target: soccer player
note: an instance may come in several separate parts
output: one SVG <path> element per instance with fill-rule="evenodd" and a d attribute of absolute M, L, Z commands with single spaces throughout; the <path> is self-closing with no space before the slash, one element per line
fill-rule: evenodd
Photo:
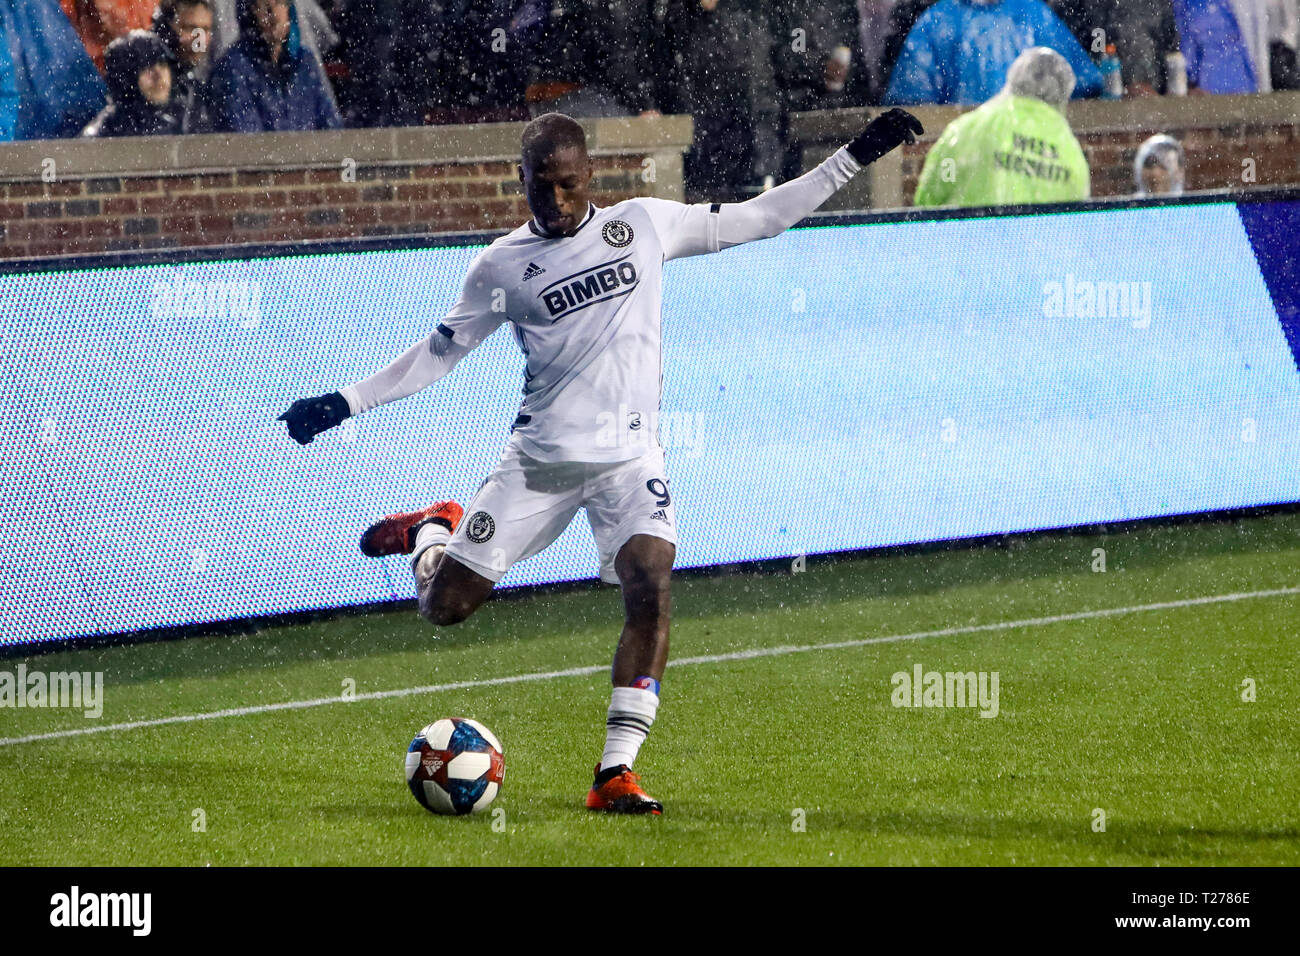
<path fill-rule="evenodd" d="M 375 375 L 330 394 L 296 401 L 280 418 L 301 445 L 343 420 L 411 395 L 435 383 L 500 325 L 508 322 L 526 361 L 522 404 L 498 464 L 464 510 L 454 500 L 387 517 L 366 530 L 359 546 L 368 557 L 410 554 L 422 616 L 438 626 L 460 623 L 477 610 L 509 567 L 548 548 L 585 506 L 600 556 L 600 580 L 621 585 L 626 618 L 614 657 L 606 742 L 585 806 L 614 813 L 662 813 L 662 805 L 643 791 L 631 767 L 656 715 L 668 650 L 671 571 L 675 555 L 675 513 L 656 427 L 661 395 L 661 281 L 664 262 L 775 236 L 813 212 L 864 166 L 924 131 L 914 115 L 895 108 L 874 119 L 858 136 L 810 172 L 741 203 L 688 205 L 660 198 L 633 198 L 602 209 L 589 198 L 594 171 L 581 125 L 569 116 L 550 112 L 531 121 L 523 131 L 519 175 L 533 218 L 480 252 L 470 265 L 459 300 L 431 333 Z"/>

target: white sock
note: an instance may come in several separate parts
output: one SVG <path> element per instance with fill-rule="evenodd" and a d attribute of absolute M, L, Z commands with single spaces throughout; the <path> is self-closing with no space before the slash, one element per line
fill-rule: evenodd
<path fill-rule="evenodd" d="M 414 550 L 411 557 L 412 569 L 416 567 L 421 557 L 428 549 L 437 545 L 446 545 L 451 536 L 451 532 L 441 523 L 433 521 L 429 521 L 422 525 L 417 533 Z"/>
<path fill-rule="evenodd" d="M 631 768 L 641 745 L 645 740 L 656 715 L 660 697 L 651 690 L 631 687 L 615 687 L 612 692 L 607 719 L 607 739 L 600 766 L 601 771 L 621 765 Z"/>

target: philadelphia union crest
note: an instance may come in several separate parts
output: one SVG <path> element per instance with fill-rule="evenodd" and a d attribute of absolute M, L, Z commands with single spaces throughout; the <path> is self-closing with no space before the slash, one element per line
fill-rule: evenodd
<path fill-rule="evenodd" d="M 478 511 L 469 517 L 465 536 L 473 543 L 480 544 L 489 540 L 494 535 L 495 525 L 493 518 L 486 511 Z"/>
<path fill-rule="evenodd" d="M 631 226 L 624 221 L 615 219 L 605 223 L 602 229 L 602 238 L 610 245 L 615 248 L 622 248 L 628 245 L 632 241 L 634 234 Z"/>

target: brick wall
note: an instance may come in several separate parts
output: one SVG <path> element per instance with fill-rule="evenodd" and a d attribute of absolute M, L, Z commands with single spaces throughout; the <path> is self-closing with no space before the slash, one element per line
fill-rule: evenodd
<path fill-rule="evenodd" d="M 234 137 L 160 137 L 97 143 L 82 141 L 9 144 L 0 148 L 0 258 L 9 259 L 128 250 L 511 229 L 530 218 L 515 167 L 521 123 L 490 126 L 398 131 L 362 131 Z M 587 132 L 596 170 L 595 200 L 603 206 L 638 194 L 681 198 L 681 155 L 692 134 L 689 118 L 594 120 Z"/>
<path fill-rule="evenodd" d="M 512 165 L 506 160 L 426 166 L 386 166 L 355 169 L 355 182 L 343 181 L 340 169 L 298 169 L 101 177 L 47 183 L 15 182 L 4 184 L 0 207 L 0 258 L 22 258 L 122 250 L 489 230 L 521 224 L 530 216 Z M 633 157 L 597 157 L 597 204 L 605 205 L 649 191 L 640 178 L 641 160 Z"/>
<path fill-rule="evenodd" d="M 515 227 L 529 217 L 515 173 L 520 123 L 482 126 L 224 136 L 201 136 L 0 144 L 0 260 L 126 250 L 496 230 Z M 1300 92 L 1268 95 L 1071 103 L 1069 118 L 1089 157 L 1096 197 L 1132 193 L 1132 161 L 1139 143 L 1154 131 L 1171 132 L 1185 142 L 1191 190 L 1300 184 Z M 597 171 L 596 198 L 602 205 L 640 194 L 682 199 L 682 156 L 692 139 L 690 117 L 591 120 L 585 123 Z M 916 109 L 927 129 L 926 141 L 885 157 L 828 202 L 824 210 L 909 206 L 926 150 L 959 109 L 923 106 Z M 791 126 L 804 145 L 804 167 L 809 168 L 858 132 L 873 113 L 865 109 L 799 114 Z M 1252 160 L 1255 182 L 1243 181 L 1243 160 Z"/>

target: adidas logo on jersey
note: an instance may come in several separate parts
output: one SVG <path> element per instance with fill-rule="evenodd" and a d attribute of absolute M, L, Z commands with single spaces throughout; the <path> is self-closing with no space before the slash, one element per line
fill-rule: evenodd
<path fill-rule="evenodd" d="M 664 509 L 660 509 L 653 512 L 650 516 L 651 519 L 663 521 L 664 523 L 668 523 L 668 518 Z"/>
<path fill-rule="evenodd" d="M 532 262 L 530 262 L 523 274 L 521 281 L 525 282 L 532 278 L 542 275 L 546 270 Z"/>

